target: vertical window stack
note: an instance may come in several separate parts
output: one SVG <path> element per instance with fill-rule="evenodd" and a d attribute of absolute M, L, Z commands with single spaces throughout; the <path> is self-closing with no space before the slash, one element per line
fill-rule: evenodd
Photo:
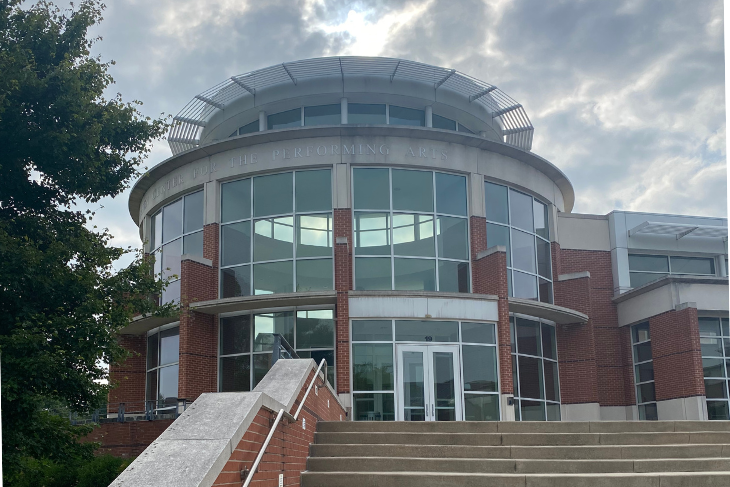
<path fill-rule="evenodd" d="M 158 328 L 148 332 L 147 340 L 146 381 L 146 400 L 154 402 L 154 409 L 159 410 L 172 409 L 177 407 L 178 387 L 179 353 L 179 325 Z"/>
<path fill-rule="evenodd" d="M 654 379 L 650 331 L 648 322 L 644 322 L 631 327 L 632 346 L 634 369 L 635 375 L 634 375 L 636 391 L 636 396 L 640 420 L 656 420 L 658 419 Z"/>
<path fill-rule="evenodd" d="M 728 385 L 730 366 L 730 332 L 728 318 L 706 317 L 699 317 L 699 327 L 704 377 L 705 393 L 707 401 L 708 420 L 730 420 Z"/>

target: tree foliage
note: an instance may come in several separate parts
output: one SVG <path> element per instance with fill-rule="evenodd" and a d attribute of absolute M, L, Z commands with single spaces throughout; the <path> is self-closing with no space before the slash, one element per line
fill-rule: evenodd
<path fill-rule="evenodd" d="M 163 136 L 165 120 L 142 116 L 139 102 L 125 103 L 119 94 L 108 100 L 103 93 L 113 81 L 109 73 L 111 64 L 89 54 L 95 39 L 89 39 L 88 28 L 101 21 L 102 5 L 96 0 L 87 0 L 67 11 L 43 1 L 29 7 L 18 0 L 0 0 L 0 317 L 0 344 L 2 375 L 3 464 L 7 480 L 20 471 L 20 464 L 30 457 L 38 461 L 59 461 L 90 456 L 90 449 L 74 441 L 81 430 L 70 428 L 45 413 L 43 404 L 57 400 L 75 412 L 101 406 L 109 388 L 100 382 L 108 377 L 103 363 L 112 363 L 126 357 L 114 335 L 137 313 L 168 314 L 171 307 L 157 307 L 148 297 L 161 291 L 163 284 L 152 276 L 152 264 L 137 251 L 112 246 L 110 233 L 91 226 L 92 213 L 77 207 L 120 194 L 138 174 L 139 164 L 147 157 L 152 141 Z M 133 265 L 114 273 L 112 263 L 128 252 L 138 252 Z"/>

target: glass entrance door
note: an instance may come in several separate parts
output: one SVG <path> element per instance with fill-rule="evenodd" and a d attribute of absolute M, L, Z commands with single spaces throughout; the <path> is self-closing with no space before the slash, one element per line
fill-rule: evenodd
<path fill-rule="evenodd" d="M 460 366 L 458 360 L 458 346 L 440 345 L 397 345 L 398 361 L 397 365 L 398 383 L 398 420 L 411 421 L 454 421 L 462 419 Z"/>

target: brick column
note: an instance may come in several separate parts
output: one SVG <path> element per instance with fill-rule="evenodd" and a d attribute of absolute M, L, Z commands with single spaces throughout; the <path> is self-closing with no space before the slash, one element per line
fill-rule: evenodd
<path fill-rule="evenodd" d="M 218 223 L 204 226 L 204 235 L 203 258 L 183 259 L 181 266 L 181 298 L 178 397 L 193 400 L 203 393 L 217 391 L 217 361 L 218 327 L 217 316 L 191 311 L 189 305 L 194 302 L 216 299 L 218 295 Z"/>
<path fill-rule="evenodd" d="M 350 393 L 350 375 L 349 292 L 353 283 L 352 268 L 352 224 L 351 209 L 334 209 L 335 264 L 335 289 L 337 294 L 336 315 L 336 353 L 337 393 Z"/>
<path fill-rule="evenodd" d="M 693 307 L 685 307 L 684 309 L 662 313 L 649 319 L 656 396 L 660 420 L 695 419 L 704 419 L 698 408 L 703 408 L 697 399 L 705 395 L 702 360 L 697 313 L 697 309 Z M 661 401 L 671 401 L 663 405 Z"/>
<path fill-rule="evenodd" d="M 109 404 L 108 411 L 117 412 L 117 404 L 121 402 L 134 403 L 136 407 L 141 408 L 145 397 L 146 353 L 146 335 L 119 335 L 119 344 L 133 354 L 122 363 L 110 365 L 110 383 L 117 386 L 109 392 L 108 399 Z"/>

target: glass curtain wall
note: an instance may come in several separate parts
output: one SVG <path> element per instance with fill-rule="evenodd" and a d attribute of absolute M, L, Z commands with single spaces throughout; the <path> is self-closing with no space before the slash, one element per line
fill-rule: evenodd
<path fill-rule="evenodd" d="M 318 363 L 325 359 L 328 366 L 328 379 L 333 388 L 335 387 L 334 322 L 334 311 L 329 309 L 319 310 L 299 309 L 264 313 L 250 313 L 221 317 L 219 321 L 219 392 L 251 391 L 265 375 L 271 367 L 273 343 L 273 333 L 279 333 L 296 351 L 300 358 L 312 358 Z"/>
<path fill-rule="evenodd" d="M 519 421 L 560 421 L 560 394 L 555 326 L 533 319 L 516 316 L 510 316 L 510 327 L 514 396 L 515 419 Z"/>
<path fill-rule="evenodd" d="M 630 285 L 635 288 L 670 275 L 681 275 L 712 276 L 716 276 L 715 263 L 714 258 L 688 257 L 678 256 L 629 254 Z"/>
<path fill-rule="evenodd" d="M 351 320 L 353 420 L 370 421 L 394 421 L 396 417 L 395 396 L 397 389 L 395 370 L 396 356 L 396 343 L 426 344 L 447 343 L 460 345 L 463 384 L 459 384 L 459 394 L 463 393 L 464 417 L 466 421 L 499 421 L 499 392 L 495 327 L 493 323 L 411 320 Z"/>
<path fill-rule="evenodd" d="M 644 322 L 631 327 L 632 347 L 632 352 L 635 373 L 634 378 L 635 382 L 637 403 L 638 407 L 640 420 L 658 420 L 655 392 L 652 352 L 650 331 L 648 322 Z"/>
<path fill-rule="evenodd" d="M 708 420 L 730 420 L 730 413 L 728 387 L 728 381 L 730 377 L 730 332 L 728 318 L 706 317 L 699 317 L 700 342 L 701 346 L 704 376 L 705 392 L 707 401 Z"/>
<path fill-rule="evenodd" d="M 179 360 L 179 325 L 158 328 L 147 333 L 146 382 L 146 400 L 155 402 L 155 409 L 173 408 L 177 406 Z"/>
<path fill-rule="evenodd" d="M 222 298 L 239 296 L 312 291 L 333 289 L 333 231 L 331 173 L 329 168 L 259 176 L 221 184 L 221 263 L 220 294 Z"/>
<path fill-rule="evenodd" d="M 416 290 L 454 292 L 469 292 L 470 288 L 467 198 L 467 182 L 465 176 L 427 171 L 383 168 L 355 168 L 353 172 L 353 214 L 355 265 L 355 290 Z"/>
<path fill-rule="evenodd" d="M 204 208 L 203 199 L 204 195 L 203 191 L 197 191 L 165 206 L 151 217 L 150 242 L 151 252 L 155 257 L 154 273 L 173 280 L 163 292 L 161 298 L 162 304 L 180 300 L 180 294 L 181 257 L 184 253 L 203 257 L 203 214 Z"/>
<path fill-rule="evenodd" d="M 501 185 L 485 182 L 487 248 L 502 244 L 507 250 L 507 262 L 509 295 L 549 303 L 553 303 L 551 258 L 548 211 L 548 206 L 529 195 Z"/>

